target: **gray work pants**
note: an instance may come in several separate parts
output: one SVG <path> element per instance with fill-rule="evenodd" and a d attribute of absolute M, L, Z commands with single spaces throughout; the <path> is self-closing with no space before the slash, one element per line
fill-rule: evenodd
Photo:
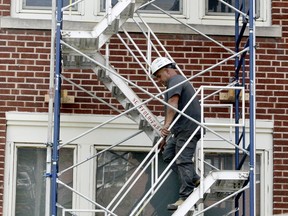
<path fill-rule="evenodd" d="M 192 160 L 198 141 L 200 137 L 196 135 L 192 139 L 176 160 L 176 164 L 173 164 L 172 167 L 173 171 L 177 172 L 179 177 L 180 185 L 179 193 L 179 197 L 186 199 L 193 191 L 195 187 L 194 183 L 199 179 L 199 177 L 196 172 Z M 163 153 L 163 160 L 168 163 L 172 161 L 172 160 L 180 149 L 181 149 L 192 133 L 187 131 L 179 132 L 176 137 L 171 137 L 167 142 L 164 148 Z"/>

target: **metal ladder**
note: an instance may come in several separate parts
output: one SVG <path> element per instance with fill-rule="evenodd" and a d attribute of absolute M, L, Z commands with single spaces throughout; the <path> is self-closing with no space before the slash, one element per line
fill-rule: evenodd
<path fill-rule="evenodd" d="M 120 103 L 127 112 L 127 115 L 139 125 L 139 129 L 144 131 L 154 144 L 159 138 L 161 125 L 157 118 L 150 111 L 145 104 L 141 104 L 141 100 L 121 77 L 117 76 L 117 72 L 112 65 L 110 65 L 105 57 L 97 51 L 114 35 L 129 18 L 133 17 L 134 12 L 147 0 L 124 0 L 118 2 L 104 18 L 94 27 L 92 31 L 62 31 L 62 38 L 65 43 L 69 44 L 69 47 L 63 46 L 62 50 L 64 66 L 66 68 L 80 68 L 82 69 L 87 68 L 92 69 L 98 78 L 111 93 Z M 72 52 L 70 46 L 76 49 Z M 102 65 L 105 68 L 101 68 Z"/>

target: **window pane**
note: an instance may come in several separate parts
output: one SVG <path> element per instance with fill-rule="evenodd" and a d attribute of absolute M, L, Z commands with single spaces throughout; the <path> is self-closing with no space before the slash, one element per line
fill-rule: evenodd
<path fill-rule="evenodd" d="M 154 4 L 166 11 L 177 12 L 181 12 L 182 10 L 182 0 L 157 0 L 152 4 Z M 153 7 L 154 6 L 148 5 L 144 8 L 142 9 L 149 11 L 158 10 Z"/>
<path fill-rule="evenodd" d="M 164 10 L 172 12 L 182 12 L 182 0 L 156 0 L 156 1 L 152 3 L 160 7 Z M 148 5 L 143 8 L 144 11 L 154 13 L 158 11 L 157 9 L 150 5 Z M 105 6 L 106 2 L 105 0 L 101 0 L 101 11 L 105 11 Z M 114 6 L 118 1 L 119 0 L 112 0 L 112 6 Z M 161 12 L 160 12 L 158 13 L 163 13 Z"/>
<path fill-rule="evenodd" d="M 23 9 L 43 9 L 48 10 L 46 9 L 51 9 L 52 5 L 52 0 L 23 0 Z M 64 7 L 65 6 L 66 6 L 76 1 L 74 0 L 63 0 Z M 77 8 L 77 5 L 76 5 L 71 8 L 74 10 L 78 9 Z M 57 0 L 56 3 L 57 5 Z"/>
<path fill-rule="evenodd" d="M 229 7 L 222 3 L 217 0 L 206 0 L 207 3 L 208 1 L 208 6 L 206 10 L 206 14 L 208 11 L 208 15 L 210 13 L 219 13 L 217 14 L 223 13 L 227 14 L 231 13 L 231 15 L 234 14 L 235 11 Z M 246 1 L 240 0 L 239 1 L 239 2 L 240 7 L 243 2 L 243 7 L 245 9 L 241 11 L 247 11 L 249 7 L 249 0 L 244 0 Z M 237 8 L 235 5 L 236 0 L 226 0 L 227 3 Z M 257 9 L 257 4 L 256 7 Z M 258 4 L 258 1 L 257 2 Z"/>
<path fill-rule="evenodd" d="M 17 165 L 16 188 L 15 216 L 34 216 L 45 215 L 45 195 L 46 189 L 45 185 L 46 177 L 45 179 L 46 167 L 46 149 L 42 148 L 37 148 L 19 147 L 17 151 Z M 69 166 L 71 166 L 73 162 L 73 149 L 62 148 L 60 151 L 59 169 L 62 170 Z M 71 208 L 72 206 L 72 193 L 66 189 L 63 189 L 63 187 L 58 187 L 58 196 L 59 203 L 63 206 Z M 67 184 L 72 185 L 72 178 L 73 172 L 71 171 L 58 178 Z M 59 215 L 61 215 L 59 211 Z"/>
<path fill-rule="evenodd" d="M 97 172 L 96 202 L 106 207 L 125 183 L 147 154 L 148 153 L 111 151 L 107 151 L 97 157 Z M 173 203 L 178 198 L 177 175 L 172 173 L 161 188 L 150 201 L 141 214 L 141 216 L 163 215 L 167 215 L 168 213 L 166 209 L 168 203 Z M 149 169 L 144 172 L 128 194 L 124 198 L 122 202 L 120 203 L 119 208 L 116 208 L 115 214 L 120 215 L 128 215 L 133 208 L 150 188 L 151 182 L 151 169 Z M 163 171 L 166 166 L 161 158 L 159 160 L 159 172 Z M 102 216 L 104 214 L 98 214 Z"/>

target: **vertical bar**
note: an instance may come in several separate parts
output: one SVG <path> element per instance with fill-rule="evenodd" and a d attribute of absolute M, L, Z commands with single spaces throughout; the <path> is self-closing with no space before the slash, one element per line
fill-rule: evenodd
<path fill-rule="evenodd" d="M 111 25 L 112 21 L 111 12 L 112 14 L 112 5 L 111 0 L 106 0 L 106 4 L 105 7 L 107 16 L 108 24 Z"/>
<path fill-rule="evenodd" d="M 235 51 L 236 53 L 239 52 L 239 47 L 237 43 L 237 42 L 239 38 L 239 14 L 236 10 L 235 12 Z M 237 89 L 235 89 L 235 124 L 238 124 L 239 122 L 239 90 Z M 239 58 L 237 55 L 235 58 L 235 68 L 236 68 L 235 72 L 235 76 L 236 86 L 239 86 L 239 69 L 238 71 Z M 235 148 L 235 167 L 238 167 L 239 161 L 239 149 L 237 148 Z M 236 126 L 235 129 L 235 143 L 238 143 L 239 139 L 239 126 Z M 239 0 L 236 0 L 235 2 L 235 6 L 238 10 L 239 8 Z"/>
<path fill-rule="evenodd" d="M 54 112 L 54 133 L 52 151 L 52 162 L 51 185 L 51 216 L 57 216 L 57 191 L 58 187 L 57 184 L 57 180 L 59 152 L 58 147 L 59 143 L 60 131 L 60 114 L 61 92 L 61 35 L 62 23 L 63 13 L 62 15 L 63 0 L 58 0 L 57 3 L 56 37 L 56 41 L 55 72 L 55 89 Z"/>
<path fill-rule="evenodd" d="M 255 178 L 255 151 L 255 121 L 256 117 L 255 106 L 256 93 L 255 89 L 255 19 L 254 21 L 255 15 L 255 0 L 250 0 L 249 3 L 250 14 L 249 23 L 249 46 L 250 54 L 249 58 L 250 72 L 250 93 L 249 97 L 250 101 L 250 152 L 250 205 L 250 216 L 252 216 L 256 215 L 255 205 L 256 201 L 255 196 L 256 191 L 255 190 L 256 181 Z"/>
<path fill-rule="evenodd" d="M 47 139 L 47 143 L 46 164 L 46 177 L 45 204 L 46 202 L 45 209 L 45 216 L 49 216 L 50 214 L 50 203 L 51 199 L 50 195 L 51 191 L 51 161 L 52 147 L 51 145 L 53 137 L 53 121 L 54 89 L 54 72 L 55 64 L 54 66 L 55 56 L 55 47 L 56 15 L 56 0 L 52 0 L 52 7 L 51 14 L 52 18 L 51 25 L 51 40 L 50 61 L 50 67 L 49 88 L 49 97 L 48 114 L 48 118 Z"/>
<path fill-rule="evenodd" d="M 201 140 L 200 157 L 200 198 L 202 199 L 204 196 L 204 162 L 204 129 L 205 128 L 201 127 Z M 204 89 L 201 85 L 201 124 L 204 124 Z"/>
<path fill-rule="evenodd" d="M 236 53 L 239 52 L 239 44 L 241 44 L 236 42 L 239 40 L 239 12 L 235 10 L 235 51 Z M 239 90 L 235 88 L 235 124 L 238 124 L 239 122 Z M 237 55 L 235 58 L 235 76 L 236 86 L 239 86 L 239 69 L 238 71 L 239 58 Z M 235 170 L 239 165 L 239 149 L 237 148 L 235 148 Z M 239 143 L 239 126 L 236 126 L 235 129 L 235 142 L 236 144 Z M 239 207 L 239 198 L 236 198 L 234 203 L 235 209 L 238 209 Z M 235 8 L 237 8 L 239 10 L 240 7 L 239 0 L 236 0 L 235 3 Z M 235 211 L 235 216 L 239 216 L 239 211 Z"/>

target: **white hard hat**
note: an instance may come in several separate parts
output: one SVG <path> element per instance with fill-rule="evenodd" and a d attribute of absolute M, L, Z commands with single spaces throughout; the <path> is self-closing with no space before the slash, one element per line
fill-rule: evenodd
<path fill-rule="evenodd" d="M 159 57 L 157 58 L 152 62 L 151 67 L 151 75 L 155 75 L 156 72 L 162 68 L 170 64 L 172 64 L 174 63 L 167 58 L 165 57 Z"/>

